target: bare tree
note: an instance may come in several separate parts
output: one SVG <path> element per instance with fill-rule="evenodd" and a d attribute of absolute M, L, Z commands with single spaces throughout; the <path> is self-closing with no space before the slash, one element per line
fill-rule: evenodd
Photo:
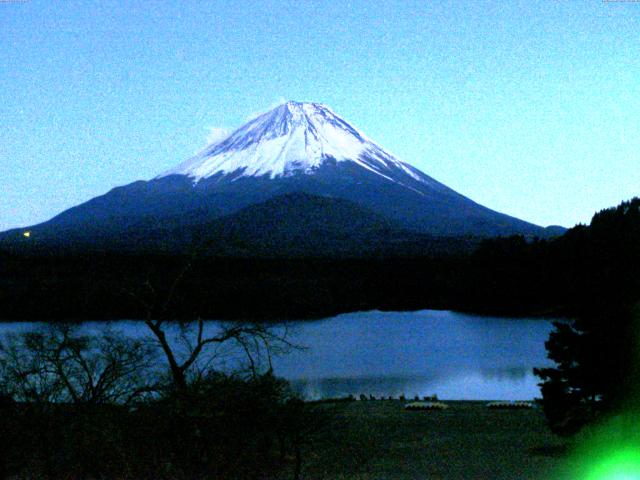
<path fill-rule="evenodd" d="M 252 375 L 258 375 L 260 361 L 266 357 L 268 369 L 272 369 L 271 357 L 275 349 L 281 351 L 292 346 L 286 338 L 286 333 L 273 327 L 261 324 L 237 322 L 219 324 L 214 332 L 205 332 L 205 322 L 200 318 L 193 322 L 179 322 L 181 341 L 179 345 L 172 345 L 168 337 L 167 328 L 172 322 L 160 320 L 146 319 L 145 323 L 156 338 L 168 363 L 173 383 L 178 393 L 185 393 L 188 385 L 188 375 L 195 367 L 210 366 L 215 356 L 216 350 L 212 347 L 218 347 L 224 344 L 235 344 L 245 353 Z M 181 345 L 187 347 L 180 352 Z"/>
<path fill-rule="evenodd" d="M 283 353 L 293 348 L 300 348 L 289 342 L 289 327 L 253 322 L 220 322 L 207 329 L 203 318 L 189 321 L 172 319 L 171 309 L 174 304 L 176 293 L 190 267 L 188 264 L 175 279 L 164 299 L 160 300 L 160 296 L 150 281 L 145 282 L 141 293 L 137 294 L 128 293 L 143 307 L 145 314 L 144 322 L 157 341 L 166 359 L 174 388 L 179 395 L 187 393 L 190 374 L 200 375 L 208 370 L 222 346 L 234 346 L 244 353 L 250 373 L 255 376 L 259 373 L 261 364 L 265 361 L 267 370 L 272 370 L 272 355 Z M 171 342 L 171 328 L 179 328 L 178 342 Z"/>
<path fill-rule="evenodd" d="M 129 403 L 138 397 L 153 390 L 156 386 L 150 383 L 152 377 L 147 373 L 152 367 L 154 358 L 152 346 L 145 342 L 124 338 L 107 331 L 98 336 L 82 335 L 74 324 L 52 324 L 44 330 L 8 335 L 0 345 L 0 370 L 2 374 L 3 389 L 17 400 L 41 403 L 52 403 L 59 402 L 81 404 Z"/>

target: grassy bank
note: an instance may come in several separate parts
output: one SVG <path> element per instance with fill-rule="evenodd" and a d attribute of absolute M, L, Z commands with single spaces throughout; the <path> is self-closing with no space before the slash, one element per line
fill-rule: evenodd
<path fill-rule="evenodd" d="M 334 411 L 332 424 L 314 443 L 306 448 L 303 455 L 303 478 L 344 479 L 530 479 L 542 480 L 565 478 L 568 472 L 566 442 L 550 433 L 540 410 L 493 410 L 486 408 L 486 402 L 447 402 L 449 408 L 442 411 L 406 411 L 400 401 L 359 401 L 326 406 Z"/>

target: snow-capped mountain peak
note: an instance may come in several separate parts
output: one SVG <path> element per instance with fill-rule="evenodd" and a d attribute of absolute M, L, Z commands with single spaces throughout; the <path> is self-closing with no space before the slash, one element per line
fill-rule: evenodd
<path fill-rule="evenodd" d="M 321 104 L 289 101 L 253 119 L 226 137 L 208 146 L 193 158 L 162 174 L 158 178 L 173 175 L 184 175 L 193 179 L 194 183 L 217 174 L 233 174 L 234 178 L 253 176 L 285 177 L 297 174 L 311 174 L 326 161 L 351 161 L 366 169 L 391 181 L 397 182 L 394 173 L 399 169 L 416 180 L 427 183 L 426 179 L 411 166 L 397 159 L 333 112 L 330 108 Z"/>
<path fill-rule="evenodd" d="M 540 227 L 491 210 L 476 203 L 387 152 L 324 105 L 313 103 L 288 102 L 253 119 L 235 131 L 216 140 L 195 156 L 173 169 L 149 181 L 138 181 L 118 188 L 59 214 L 47 222 L 28 228 L 34 238 L 51 240 L 75 238 L 80 244 L 101 245 L 108 238 L 118 246 L 129 236 L 135 249 L 154 244 L 162 251 L 184 242 L 187 249 L 202 237 L 225 246 L 228 238 L 230 251 L 245 255 L 244 240 L 237 241 L 235 221 L 247 225 L 256 220 L 257 237 L 270 238 L 270 226 L 283 222 L 294 239 L 306 238 L 310 218 L 315 226 L 327 222 L 328 233 L 338 224 L 345 239 L 354 229 L 343 230 L 343 226 L 364 216 L 370 220 L 376 218 L 390 222 L 383 227 L 403 230 L 401 238 L 408 232 L 441 236 L 488 236 L 520 234 L 542 235 L 544 231 Z M 7 233 L 24 241 L 24 230 Z M 237 212 L 243 219 L 227 220 Z M 274 203 L 264 206 L 264 202 L 274 199 Z M 352 205 L 347 207 L 339 201 L 345 201 Z M 224 218 L 228 221 L 222 224 L 217 221 Z"/>

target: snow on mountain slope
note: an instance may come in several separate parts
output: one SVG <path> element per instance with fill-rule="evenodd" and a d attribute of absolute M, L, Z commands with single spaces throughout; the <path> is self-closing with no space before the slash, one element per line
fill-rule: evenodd
<path fill-rule="evenodd" d="M 402 183 L 397 177 L 398 170 L 420 182 L 436 188 L 440 185 L 384 150 L 325 106 L 317 103 L 303 103 L 290 101 L 252 120 L 225 138 L 210 145 L 199 154 L 157 177 L 161 178 L 171 175 L 185 175 L 193 179 L 194 183 L 218 174 L 234 174 L 235 178 L 251 176 L 285 177 L 300 173 L 313 174 L 325 161 L 332 160 L 337 162 L 350 161 L 392 182 Z"/>

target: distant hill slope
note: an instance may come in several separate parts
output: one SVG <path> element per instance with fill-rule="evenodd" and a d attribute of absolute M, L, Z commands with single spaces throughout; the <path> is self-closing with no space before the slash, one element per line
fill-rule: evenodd
<path fill-rule="evenodd" d="M 113 251 L 146 253 L 161 252 L 178 255 L 252 257 L 343 257 L 436 255 L 469 252 L 481 241 L 475 237 L 441 237 L 424 234 L 406 229 L 401 224 L 344 199 L 325 197 L 298 192 L 285 194 L 251 205 L 231 214 L 213 218 L 206 222 L 192 222 L 185 224 L 184 219 L 177 216 L 161 220 L 150 217 L 140 219 L 115 232 L 97 224 L 80 231 L 72 229 L 60 240 L 46 236 L 47 231 L 36 229 L 29 238 L 16 234 L 10 242 L 0 240 L 0 245 L 18 252 L 40 251 L 51 252 Z"/>
<path fill-rule="evenodd" d="M 262 203 L 246 207 L 238 212 L 224 217 L 196 229 L 199 238 L 194 240 L 194 244 L 213 254 L 219 246 L 238 254 L 244 253 L 268 255 L 274 252 L 295 255 L 312 255 L 321 252 L 328 254 L 349 254 L 380 248 L 384 244 L 407 234 L 400 225 L 347 200 L 322 197 L 301 193 L 292 193 L 272 198 Z"/>

